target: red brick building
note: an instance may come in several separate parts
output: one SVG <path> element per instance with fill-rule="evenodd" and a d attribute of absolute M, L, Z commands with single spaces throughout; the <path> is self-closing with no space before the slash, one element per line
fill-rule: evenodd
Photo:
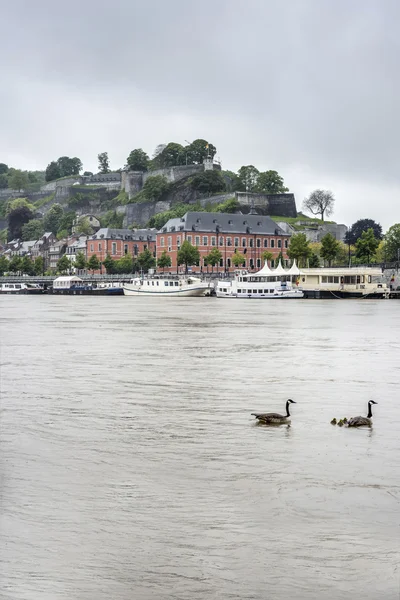
<path fill-rule="evenodd" d="M 127 229 L 120 229 L 102 228 L 92 235 L 88 237 L 86 244 L 86 256 L 88 261 L 94 253 L 102 263 L 108 254 L 112 259 L 117 260 L 128 254 L 135 258 L 145 249 L 149 249 L 155 256 L 156 250 L 156 229 L 141 229 L 134 231 Z"/>
<path fill-rule="evenodd" d="M 214 247 L 218 248 L 222 255 L 219 266 L 214 268 L 214 271 L 232 272 L 236 268 L 232 262 L 232 256 L 235 252 L 243 254 L 246 259 L 242 266 L 251 269 L 260 269 L 263 265 L 262 252 L 269 251 L 274 257 L 272 263 L 274 267 L 275 258 L 282 252 L 284 261 L 288 261 L 287 250 L 289 245 L 290 235 L 286 233 L 268 216 L 253 214 L 244 215 L 223 213 L 188 212 L 181 218 L 170 219 L 157 234 L 157 259 L 165 250 L 171 258 L 172 266 L 168 271 L 177 272 L 177 253 L 182 243 L 186 240 L 198 247 L 201 257 L 199 266 L 193 266 L 192 272 L 208 271 L 204 264 L 204 259 Z M 184 270 L 182 265 L 178 271 Z"/>

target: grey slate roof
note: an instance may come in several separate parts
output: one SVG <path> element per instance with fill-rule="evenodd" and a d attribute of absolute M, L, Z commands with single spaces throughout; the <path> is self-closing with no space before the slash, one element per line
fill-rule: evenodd
<path fill-rule="evenodd" d="M 103 174 L 96 174 L 92 176 L 86 176 L 85 179 L 86 179 L 90 182 L 107 182 L 120 181 L 121 179 L 121 174 L 118 172 L 109 172 L 111 173 Z"/>
<path fill-rule="evenodd" d="M 101 228 L 96 233 L 91 236 L 89 236 L 88 241 L 92 240 L 101 239 L 123 239 L 129 241 L 131 240 L 136 241 L 147 240 L 149 236 L 152 242 L 156 240 L 157 229 L 140 229 L 133 231 L 129 229 L 123 229 Z"/>
<path fill-rule="evenodd" d="M 200 212 L 188 212 L 181 218 L 174 218 L 169 220 L 159 232 L 186 231 L 196 231 L 210 233 L 216 232 L 218 226 L 220 234 L 249 234 L 280 235 L 290 237 L 269 216 L 249 214 L 245 215 L 239 214 Z"/>

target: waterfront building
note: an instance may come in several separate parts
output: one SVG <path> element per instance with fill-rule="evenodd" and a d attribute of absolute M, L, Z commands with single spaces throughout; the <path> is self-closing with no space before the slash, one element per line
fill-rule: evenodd
<path fill-rule="evenodd" d="M 122 229 L 102 228 L 94 234 L 88 237 L 86 244 L 86 251 L 87 261 L 94 253 L 102 263 L 108 254 L 112 259 L 117 260 L 128 254 L 134 258 L 148 248 L 155 256 L 156 250 L 156 229 L 140 229 L 136 230 Z"/>
<path fill-rule="evenodd" d="M 208 272 L 204 260 L 213 248 L 218 248 L 222 255 L 219 265 L 213 269 L 220 272 L 233 272 L 236 268 L 231 260 L 235 253 L 241 253 L 245 258 L 242 266 L 250 270 L 263 268 L 264 262 L 262 255 L 266 250 L 274 256 L 270 264 L 274 266 L 276 258 L 282 253 L 284 265 L 288 264 L 287 250 L 289 246 L 290 234 L 286 233 L 268 216 L 253 214 L 240 214 L 197 212 L 187 212 L 183 217 L 170 219 L 157 234 L 157 260 L 165 250 L 171 258 L 172 266 L 165 271 L 176 272 L 185 268 L 177 266 L 177 253 L 183 242 L 187 241 L 198 248 L 200 253 L 200 265 L 191 267 L 193 272 Z"/>
<path fill-rule="evenodd" d="M 46 271 L 49 267 L 49 251 L 50 247 L 56 242 L 56 236 L 51 232 L 47 232 L 40 238 L 35 243 L 31 249 L 31 258 L 34 260 L 40 256 L 42 256 L 44 261 L 44 268 Z"/>
<path fill-rule="evenodd" d="M 58 261 L 65 253 L 67 246 L 67 242 L 65 239 L 54 243 L 49 248 L 49 268 L 53 271 L 57 271 L 57 265 Z"/>

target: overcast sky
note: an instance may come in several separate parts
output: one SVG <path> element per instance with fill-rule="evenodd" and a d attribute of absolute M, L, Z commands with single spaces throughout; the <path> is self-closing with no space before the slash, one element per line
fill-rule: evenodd
<path fill-rule="evenodd" d="M 386 228 L 400 219 L 400 162 L 399 77 L 400 69 L 399 2 L 392 0 L 172 0 L 71 0 L 62 3 L 51 0 L 17 0 L 2 3 L 0 45 L 0 161 L 21 169 L 42 169 L 61 155 L 80 156 L 86 170 L 96 171 L 98 152 L 108 151 L 112 168 L 122 167 L 131 149 L 142 146 L 151 156 L 157 144 L 172 141 L 183 143 L 201 137 L 215 144 L 224 169 L 236 170 L 243 164 L 252 164 L 261 170 L 277 169 L 296 198 L 299 210 L 304 196 L 317 187 L 333 190 L 336 200 L 335 220 L 349 224 L 361 217 L 375 218 Z"/>

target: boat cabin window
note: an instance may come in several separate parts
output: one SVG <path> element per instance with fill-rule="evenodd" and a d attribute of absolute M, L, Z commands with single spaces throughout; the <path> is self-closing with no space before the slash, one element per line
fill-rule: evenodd
<path fill-rule="evenodd" d="M 247 281 L 247 277 L 243 277 L 243 282 Z"/>
<path fill-rule="evenodd" d="M 237 292 L 238 293 L 240 294 L 242 291 L 241 289 L 238 289 Z"/>
<path fill-rule="evenodd" d="M 15 289 L 21 289 L 21 285 L 20 284 L 16 284 L 15 287 Z"/>
<path fill-rule="evenodd" d="M 372 281 L 371 275 L 368 275 L 368 283 L 371 283 Z"/>
<path fill-rule="evenodd" d="M 270 293 L 273 294 L 274 292 L 273 288 L 272 290 L 271 288 Z"/>
<path fill-rule="evenodd" d="M 174 282 L 175 286 L 179 286 L 179 282 L 177 281 Z"/>
<path fill-rule="evenodd" d="M 152 286 L 154 286 L 154 281 L 152 281 Z"/>
<path fill-rule="evenodd" d="M 253 289 L 253 294 L 257 294 L 258 292 L 258 290 Z"/>
<path fill-rule="evenodd" d="M 164 284 L 166 286 L 168 286 L 168 281 L 165 281 Z"/>
<path fill-rule="evenodd" d="M 174 282 L 172 280 L 169 284 L 170 286 L 174 286 Z"/>

